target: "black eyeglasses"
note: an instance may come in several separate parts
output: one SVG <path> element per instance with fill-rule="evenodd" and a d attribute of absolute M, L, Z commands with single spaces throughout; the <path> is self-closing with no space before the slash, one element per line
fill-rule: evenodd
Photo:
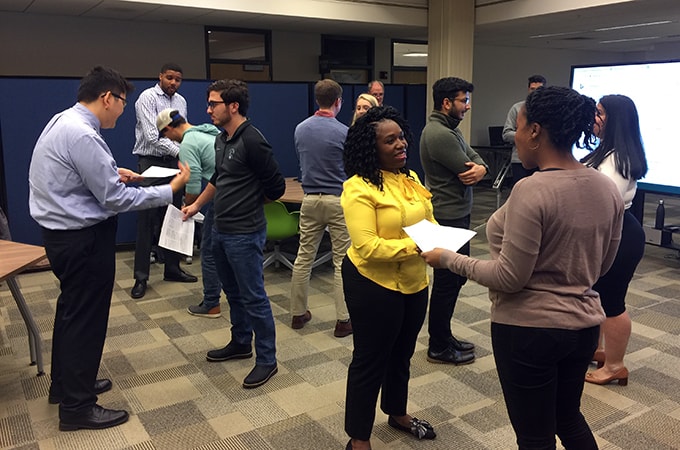
<path fill-rule="evenodd" d="M 110 92 L 111 95 L 116 98 L 122 101 L 125 107 L 127 104 L 127 100 L 121 96 L 112 92 Z"/>
<path fill-rule="evenodd" d="M 208 101 L 207 103 L 207 107 L 210 109 L 214 109 L 218 104 L 223 104 L 227 102 L 221 101 Z"/>

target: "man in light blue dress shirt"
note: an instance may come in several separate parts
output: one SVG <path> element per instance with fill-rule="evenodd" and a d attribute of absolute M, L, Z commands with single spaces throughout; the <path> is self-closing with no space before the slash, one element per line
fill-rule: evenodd
<path fill-rule="evenodd" d="M 52 343 L 50 403 L 59 403 L 59 429 L 64 431 L 107 428 L 126 422 L 129 416 L 128 411 L 107 409 L 97 405 L 97 395 L 111 389 L 113 384 L 107 379 L 96 380 L 104 346 L 115 273 L 115 239 L 118 213 L 165 205 L 172 201 L 173 193 L 181 191 L 189 178 L 189 167 L 179 164 L 181 171 L 168 185 L 142 188 L 128 187 L 125 183 L 142 179 L 129 169 L 118 168 L 110 150 L 99 130 L 113 128 L 124 109 L 127 95 L 134 87 L 115 70 L 97 66 L 81 80 L 75 105 L 53 117 L 42 132 L 34 149 L 29 171 L 29 207 L 31 215 L 41 227 L 46 252 L 55 276 L 59 279 L 61 292 L 57 301 Z"/>

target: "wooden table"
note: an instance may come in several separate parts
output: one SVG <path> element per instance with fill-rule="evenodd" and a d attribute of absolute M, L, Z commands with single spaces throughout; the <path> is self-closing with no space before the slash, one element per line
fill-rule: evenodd
<path fill-rule="evenodd" d="M 34 320 L 26 302 L 20 290 L 15 278 L 20 273 L 47 257 L 44 248 L 36 246 L 12 242 L 13 241 L 0 240 L 0 281 L 6 281 L 18 307 L 27 328 L 29 340 L 29 349 L 31 361 L 31 365 L 36 364 L 39 377 L 44 374 L 42 352 L 42 343 L 39 330 Z"/>
<path fill-rule="evenodd" d="M 294 177 L 290 177 L 285 179 L 286 185 L 285 194 L 278 200 L 285 203 L 292 203 L 301 204 L 304 196 L 304 194 L 301 183 Z"/>
<path fill-rule="evenodd" d="M 304 196 L 304 194 L 301 183 L 296 177 L 289 177 L 285 179 L 286 187 L 284 195 L 278 200 L 282 202 L 287 203 L 301 204 Z M 322 264 L 331 260 L 332 258 L 332 250 L 324 253 L 318 254 L 311 268 L 315 268 Z"/>

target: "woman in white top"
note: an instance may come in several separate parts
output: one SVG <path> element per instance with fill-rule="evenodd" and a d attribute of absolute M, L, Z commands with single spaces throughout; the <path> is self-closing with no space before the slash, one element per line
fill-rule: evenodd
<path fill-rule="evenodd" d="M 610 270 L 600 278 L 593 288 L 600 294 L 601 302 L 607 318 L 601 326 L 600 342 L 593 358 L 598 363 L 598 369 L 586 374 L 585 381 L 596 384 L 607 384 L 616 380 L 619 385 L 626 385 L 628 380 L 628 371 L 624 365 L 623 359 L 631 332 L 631 320 L 625 308 L 625 297 L 631 280 L 644 251 L 645 237 L 642 226 L 630 211 L 638 180 L 644 177 L 648 168 L 640 133 L 638 113 L 632 99 L 622 95 L 608 95 L 601 98 L 597 106 L 594 133 L 600 140 L 598 147 L 580 161 L 589 166 L 594 167 L 614 181 L 622 195 L 626 209 L 620 246 L 615 260 Z"/>

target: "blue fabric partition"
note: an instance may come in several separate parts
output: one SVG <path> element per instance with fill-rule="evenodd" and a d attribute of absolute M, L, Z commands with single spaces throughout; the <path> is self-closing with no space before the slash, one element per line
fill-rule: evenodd
<path fill-rule="evenodd" d="M 4 170 L 0 182 L 6 188 L 8 204 L 7 212 L 13 239 L 18 242 L 41 245 L 42 239 L 39 227 L 30 217 L 28 209 L 28 170 L 34 145 L 42 130 L 53 115 L 73 105 L 75 101 L 79 80 L 60 78 L 8 78 L 0 78 L 0 129 L 2 142 Z M 297 176 L 299 169 L 294 147 L 293 134 L 296 125 L 314 112 L 313 83 L 249 83 L 250 99 L 249 117 L 271 144 L 284 176 Z M 135 91 L 128 94 L 128 105 L 113 129 L 101 131 L 119 166 L 137 170 L 137 157 L 133 155 L 135 117 L 134 103 L 142 91 L 156 83 L 157 79 L 134 79 Z M 424 120 L 424 86 L 387 86 L 386 95 L 388 103 L 400 109 L 410 122 L 416 143 L 409 151 L 409 166 L 422 174 L 417 153 L 417 143 Z M 210 122 L 206 110 L 206 89 L 210 82 L 206 80 L 185 80 L 179 90 L 188 102 L 188 121 L 195 125 Z M 130 243 L 136 240 L 136 212 L 119 214 L 117 243 Z M 365 91 L 364 85 L 343 85 L 343 107 L 338 119 L 349 125 L 353 112 L 354 100 L 358 94 Z"/>

